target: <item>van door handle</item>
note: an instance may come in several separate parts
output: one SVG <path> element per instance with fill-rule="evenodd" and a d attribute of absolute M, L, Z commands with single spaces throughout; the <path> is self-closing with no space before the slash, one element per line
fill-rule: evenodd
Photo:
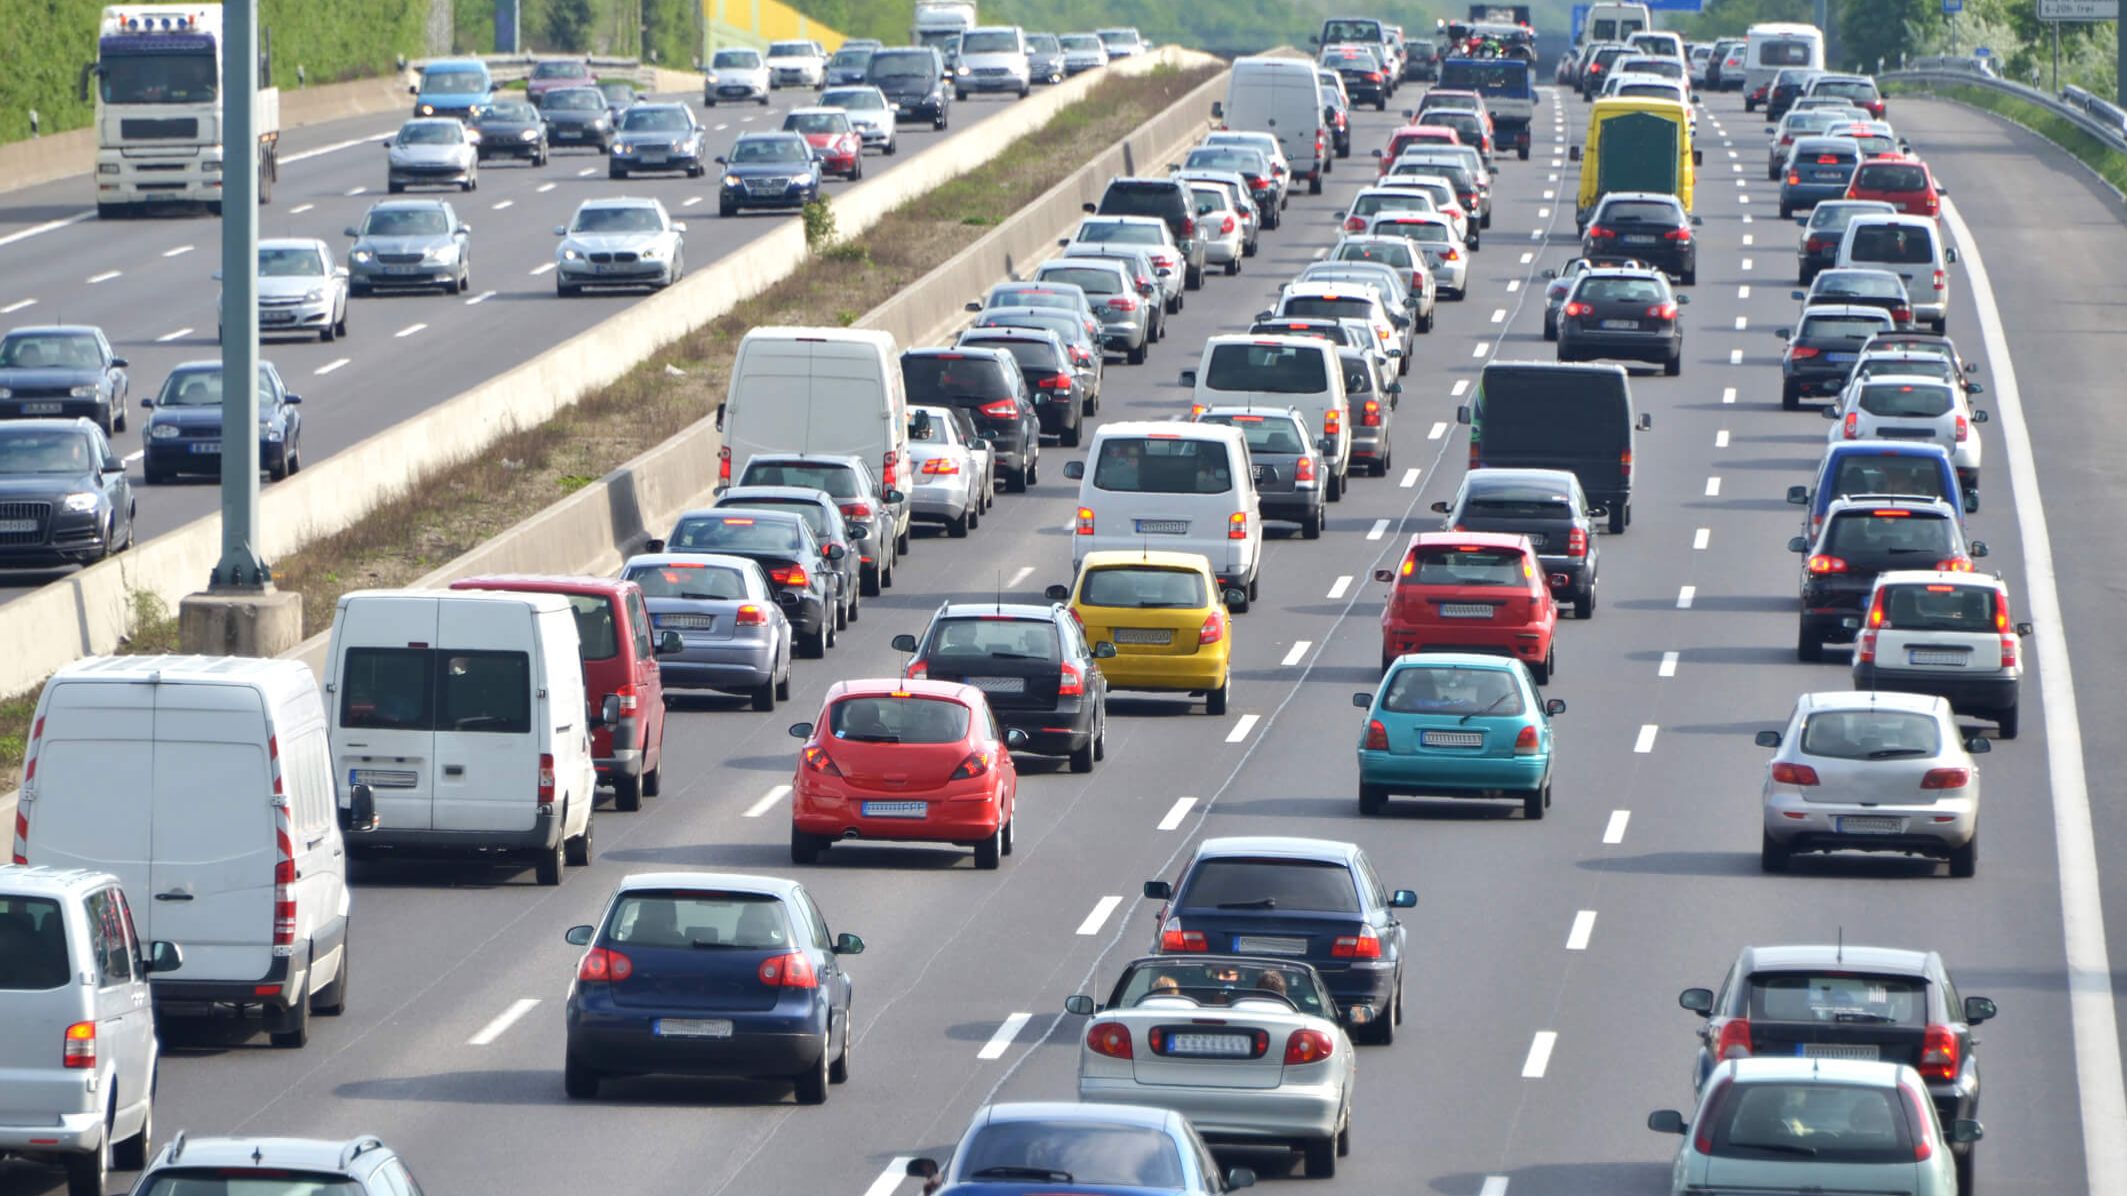
<path fill-rule="evenodd" d="M 451 777 L 459 777 L 464 775 L 465 769 L 463 765 L 455 764 L 446 764 L 443 769 L 445 775 Z"/>
<path fill-rule="evenodd" d="M 314 848 L 324 841 L 327 836 L 321 835 L 308 839 L 305 844 L 306 848 Z"/>
<path fill-rule="evenodd" d="M 194 900 L 194 894 L 181 890 L 173 890 L 166 892 L 155 894 L 155 900 L 175 902 L 179 901 L 188 902 Z"/>

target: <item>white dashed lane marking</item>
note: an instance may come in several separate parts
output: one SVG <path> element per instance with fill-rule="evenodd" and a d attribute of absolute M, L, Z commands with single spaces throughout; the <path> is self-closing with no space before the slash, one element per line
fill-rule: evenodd
<path fill-rule="evenodd" d="M 1370 541 L 1378 541 L 1384 537 L 1391 522 L 1385 518 L 1375 520 L 1366 537 Z"/>
<path fill-rule="evenodd" d="M 1540 1031 L 1535 1034 L 1521 1071 L 1522 1078 L 1543 1078 L 1558 1037 L 1556 1031 Z"/>
<path fill-rule="evenodd" d="M 1710 528 L 1697 528 L 1693 540 L 1693 550 L 1706 550 L 1710 541 Z"/>
<path fill-rule="evenodd" d="M 1640 727 L 1634 746 L 1635 754 L 1647 754 L 1652 752 L 1658 733 L 1658 727 L 1654 724 L 1645 724 Z"/>
<path fill-rule="evenodd" d="M 1332 584 L 1327 594 L 1327 598 L 1333 600 L 1344 597 L 1355 578 L 1350 575 L 1340 575 Z"/>
<path fill-rule="evenodd" d="M 1294 643 L 1281 662 L 1282 667 L 1291 667 L 1300 663 L 1305 657 L 1312 645 L 1312 641 L 1301 640 Z"/>
<path fill-rule="evenodd" d="M 519 998 L 468 1040 L 469 1045 L 484 1046 L 491 1044 L 540 1002 L 537 998 Z"/>
<path fill-rule="evenodd" d="M 1603 842 L 1608 845 L 1622 844 L 1630 818 L 1630 812 L 1626 810 L 1614 810 L 1610 815 L 1603 836 Z"/>
<path fill-rule="evenodd" d="M 1239 743 L 1245 740 L 1260 720 L 1260 715 L 1249 713 L 1241 716 L 1226 737 L 1226 743 Z"/>
<path fill-rule="evenodd" d="M 1161 831 L 1174 831 L 1180 826 L 1198 799 L 1192 796 L 1185 796 L 1177 799 L 1155 828 Z"/>
<path fill-rule="evenodd" d="M 1076 934 L 1082 936 L 1096 935 L 1123 899 L 1118 895 L 1108 895 L 1100 898 L 1091 911 L 1077 928 Z"/>
<path fill-rule="evenodd" d="M 1582 910 L 1577 912 L 1570 929 L 1566 944 L 1566 949 L 1576 951 L 1585 950 L 1588 945 L 1597 916 L 1596 910 Z"/>
<path fill-rule="evenodd" d="M 1030 1020 L 1032 1015 L 1024 1011 L 1011 1013 L 978 1052 L 978 1060 L 994 1060 L 1002 1057 L 1010 1047 L 1014 1039 Z"/>
<path fill-rule="evenodd" d="M 1676 603 L 1676 609 L 1691 609 L 1695 598 L 1696 586 L 1685 585 L 1680 587 Z"/>
<path fill-rule="evenodd" d="M 742 816 L 748 818 L 760 818 L 791 793 L 791 785 L 776 785 L 743 812 Z"/>
<path fill-rule="evenodd" d="M 1675 651 L 1665 651 L 1658 667 L 1658 677 L 1669 678 L 1674 676 L 1679 662 L 1679 653 Z"/>

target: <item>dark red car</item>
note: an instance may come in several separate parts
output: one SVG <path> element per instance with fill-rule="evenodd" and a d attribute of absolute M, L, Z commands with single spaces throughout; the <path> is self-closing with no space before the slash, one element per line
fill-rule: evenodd
<path fill-rule="evenodd" d="M 1375 579 L 1393 586 L 1381 616 L 1383 670 L 1401 655 L 1427 651 L 1471 651 L 1510 656 L 1525 663 L 1537 685 L 1548 683 L 1554 665 L 1553 638 L 1559 616 L 1549 580 L 1528 537 L 1520 534 L 1451 531 L 1414 534 L 1399 568 L 1376 570 Z"/>
<path fill-rule="evenodd" d="M 1916 157 L 1907 155 L 1895 157 L 1887 156 L 1864 161 L 1855 170 L 1845 195 L 1846 199 L 1873 200 L 1891 203 L 1902 214 L 1934 218 L 1940 214 L 1940 197 L 1946 191 L 1936 183 L 1929 168 Z"/>

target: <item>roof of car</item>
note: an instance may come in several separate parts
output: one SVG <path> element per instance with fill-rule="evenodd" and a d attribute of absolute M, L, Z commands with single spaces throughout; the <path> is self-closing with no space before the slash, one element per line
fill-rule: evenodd
<path fill-rule="evenodd" d="M 1883 690 L 1839 690 L 1804 693 L 1797 700 L 1797 710 L 1809 712 L 1871 710 L 1886 710 L 1926 714 L 1939 714 L 1948 719 L 1951 710 L 1946 699 L 1936 695 Z"/>
<path fill-rule="evenodd" d="M 1036 269 L 1044 272 L 1051 268 L 1098 268 L 1114 270 L 1119 273 L 1126 273 L 1125 268 L 1117 257 L 1095 256 L 1085 253 L 1074 253 L 1069 256 L 1056 258 L 1044 263 Z"/>
<path fill-rule="evenodd" d="M 1881 307 L 1865 305 L 1830 303 L 1813 303 L 1804 308 L 1801 318 L 1820 317 L 1845 317 L 1856 316 L 1882 320 L 1886 324 L 1894 323 L 1888 311 Z"/>
<path fill-rule="evenodd" d="M 758 509 L 747 509 L 742 517 L 750 519 L 792 523 L 799 526 L 808 526 L 799 512 L 762 508 Z M 677 519 L 682 522 L 694 519 L 727 519 L 738 513 L 730 508 L 697 508 L 683 512 Z"/>
<path fill-rule="evenodd" d="M 846 679 L 836 682 L 825 695 L 828 702 L 851 697 L 909 696 L 950 700 L 972 705 L 987 704 L 983 691 L 966 682 L 891 677 Z"/>
<path fill-rule="evenodd" d="M 1166 550 L 1111 549 L 1088 552 L 1082 560 L 1081 571 L 1086 572 L 1101 569 L 1135 566 L 1148 566 L 1173 569 L 1187 569 L 1208 574 L 1213 571 L 1207 558 L 1201 554 Z"/>
<path fill-rule="evenodd" d="M 1709 1080 L 1710 1085 L 1714 1078 L 1731 1078 L 1740 1084 L 1801 1081 L 1851 1086 L 1890 1088 L 1897 1084 L 1900 1074 L 1912 1070 L 1903 1064 L 1886 1062 L 1763 1055 L 1723 1061 Z"/>
<path fill-rule="evenodd" d="M 955 347 L 966 347 L 971 337 L 976 340 L 1008 341 L 1019 340 L 1047 343 L 1054 342 L 1060 343 L 1061 338 L 1054 330 L 1046 328 L 1030 328 L 1005 325 L 991 325 L 982 327 L 965 329 L 961 332 Z M 1067 314 L 1064 308 L 1039 309 Z"/>
<path fill-rule="evenodd" d="M 749 465 L 755 462 L 798 462 L 839 466 L 849 468 L 866 466 L 865 458 L 852 454 L 795 452 L 783 451 L 755 453 L 748 460 Z"/>
<path fill-rule="evenodd" d="M 1151 1106 L 1104 1103 L 1092 1104 L 1073 1102 L 1009 1102 L 988 1105 L 977 1111 L 974 1120 L 980 1124 L 1028 1121 L 1057 1121 L 1096 1125 L 1123 1125 L 1170 1130 L 1181 1115 L 1170 1110 Z"/>
<path fill-rule="evenodd" d="M 51 335 L 91 335 L 100 331 L 96 326 L 55 324 L 56 325 L 29 325 L 12 328 L 6 331 L 7 336 L 26 334 Z"/>
<path fill-rule="evenodd" d="M 1890 497 L 1879 495 L 1856 494 L 1834 498 L 1830 506 L 1830 513 L 1836 514 L 1847 510 L 1877 508 L 1907 508 L 1918 514 L 1933 516 L 1955 517 L 1957 509 L 1943 499 L 1918 496 L 1904 496 Z"/>
<path fill-rule="evenodd" d="M 264 1137 L 190 1137 L 181 1133 L 167 1145 L 150 1170 L 172 1166 L 242 1169 L 290 1170 L 346 1174 L 351 1164 L 384 1157 L 388 1150 L 378 1139 L 368 1137 L 338 1140 Z"/>
<path fill-rule="evenodd" d="M 1529 485 L 1553 485 L 1567 488 L 1577 483 L 1576 475 L 1566 470 L 1523 468 L 1510 468 L 1498 469 L 1488 468 L 1466 472 L 1463 483 L 1466 490 L 1473 491 Z"/>
<path fill-rule="evenodd" d="M 1053 604 L 982 602 L 941 603 L 933 618 L 1000 618 L 1020 620 L 1053 622 L 1061 608 Z"/>
<path fill-rule="evenodd" d="M 0 866 L 0 893 L 19 896 L 33 895 L 60 896 L 117 882 L 117 878 L 110 873 L 92 870 L 9 864 Z"/>
<path fill-rule="evenodd" d="M 665 552 L 661 553 L 641 553 L 628 557 L 623 564 L 623 570 L 640 566 L 713 566 L 736 569 L 743 571 L 749 567 L 757 567 L 757 563 L 751 558 L 711 552 Z"/>
<path fill-rule="evenodd" d="M 1428 651 L 1408 653 L 1398 657 L 1398 661 L 1409 660 L 1413 665 L 1423 667 L 1448 667 L 1486 669 L 1501 671 L 1514 671 L 1520 668 L 1519 662 L 1510 657 L 1489 653 L 1445 651 Z"/>
<path fill-rule="evenodd" d="M 2006 589 L 2006 582 L 1996 574 L 1973 572 L 1959 572 L 1918 569 L 1914 570 L 1890 570 L 1877 574 L 1876 586 L 1895 585 L 1955 585 L 2001 590 Z"/>
<path fill-rule="evenodd" d="M 1413 534 L 1408 545 L 1409 549 L 1447 545 L 1470 545 L 1492 548 L 1518 548 L 1530 551 L 1530 540 L 1526 534 L 1514 532 L 1444 531 L 1426 531 Z"/>
<path fill-rule="evenodd" d="M 1905 949 L 1835 944 L 1811 944 L 1745 948 L 1746 967 L 1752 972 L 1834 968 L 1925 975 L 1932 952 Z"/>
<path fill-rule="evenodd" d="M 1342 863 L 1349 864 L 1360 856 L 1362 850 L 1354 843 L 1322 839 L 1287 836 L 1227 836 L 1206 839 L 1200 844 L 1195 857 L 1196 861 L 1221 858 L 1250 857 L 1284 858 Z"/>
<path fill-rule="evenodd" d="M 475 589 L 529 592 L 573 593 L 601 593 L 610 594 L 633 588 L 634 583 L 616 577 L 589 575 L 485 574 L 456 580 L 449 585 L 451 589 Z"/>
<path fill-rule="evenodd" d="M 821 506 L 836 507 L 835 499 L 819 489 L 796 486 L 755 484 L 733 486 L 717 495 L 714 505 L 718 507 L 748 499 L 789 499 L 810 502 Z"/>
<path fill-rule="evenodd" d="M 616 886 L 616 892 L 650 889 L 708 889 L 769 894 L 786 899 L 792 898 L 801 886 L 796 880 L 773 876 L 725 872 L 675 870 L 627 874 Z"/>

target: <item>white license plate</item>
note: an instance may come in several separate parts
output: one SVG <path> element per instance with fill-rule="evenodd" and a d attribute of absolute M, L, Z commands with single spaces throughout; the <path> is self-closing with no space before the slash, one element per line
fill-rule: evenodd
<path fill-rule="evenodd" d="M 1621 237 L 1622 242 L 1633 244 L 1653 244 L 1659 239 L 1655 236 L 1648 234 L 1631 234 Z"/>
<path fill-rule="evenodd" d="M 1969 663 L 1970 653 L 1969 649 L 1911 648 L 1908 652 L 1908 664 L 1923 666 L 1940 666 L 1963 667 Z"/>
<path fill-rule="evenodd" d="M 350 770 L 350 785 L 367 785 L 373 788 L 412 788 L 418 786 L 418 773 L 405 770 L 355 768 Z"/>
<path fill-rule="evenodd" d="M 1303 938 L 1246 935 L 1234 938 L 1234 949 L 1238 954 L 1255 955 L 1301 956 L 1306 953 L 1307 941 Z"/>
<path fill-rule="evenodd" d="M 863 815 L 867 817 L 921 819 L 927 816 L 927 801 L 902 801 L 882 800 L 880 801 L 863 801 L 861 808 Z"/>
<path fill-rule="evenodd" d="M 1443 603 L 1439 608 L 1441 616 L 1445 618 L 1492 619 L 1495 608 L 1488 604 Z"/>
<path fill-rule="evenodd" d="M 1255 1052 L 1252 1036 L 1214 1033 L 1178 1033 L 1168 1036 L 1165 1054 L 1173 1055 L 1209 1057 L 1248 1058 Z"/>
<path fill-rule="evenodd" d="M 1428 730 L 1421 733 L 1421 742 L 1424 746 L 1435 747 L 1454 747 L 1459 748 L 1482 747 L 1484 740 L 1483 732 L 1446 731 Z"/>
<path fill-rule="evenodd" d="M 1004 677 L 989 676 L 967 678 L 969 683 L 986 693 L 1009 694 L 1023 694 L 1026 688 L 1026 679 L 1022 677 Z"/>
<path fill-rule="evenodd" d="M 221 451 L 221 445 L 219 441 L 202 441 L 193 443 L 188 447 L 191 453 L 199 455 L 218 455 Z"/>
<path fill-rule="evenodd" d="M 1171 629 L 1125 628 L 1114 628 L 1112 634 L 1113 641 L 1120 644 L 1155 645 L 1168 645 L 1172 643 L 1173 633 Z"/>
<path fill-rule="evenodd" d="M 22 412 L 27 415 L 57 415 L 62 409 L 62 404 L 55 402 L 35 402 L 22 404 Z"/>
<path fill-rule="evenodd" d="M 34 519 L 12 519 L 8 520 L 0 520 L 0 534 L 18 534 L 35 532 L 38 528 L 38 521 Z"/>
<path fill-rule="evenodd" d="M 733 1022 L 728 1019 L 699 1019 L 661 1018 L 654 1021 L 654 1032 L 659 1037 L 680 1038 L 729 1039 L 733 1032 Z"/>
<path fill-rule="evenodd" d="M 1804 1058 L 1876 1061 L 1880 1059 L 1881 1047 L 1875 1044 L 1797 1043 L 1797 1055 Z"/>
<path fill-rule="evenodd" d="M 1636 330 L 1640 324 L 1637 320 L 1625 319 L 1606 319 L 1599 322 L 1599 328 L 1610 330 Z"/>
<path fill-rule="evenodd" d="M 639 155 L 641 161 L 646 164 L 661 164 L 668 160 L 669 155 L 664 152 L 653 152 L 645 151 Z"/>
<path fill-rule="evenodd" d="M 1154 520 L 1140 519 L 1135 521 L 1135 530 L 1140 534 L 1186 535 L 1189 528 L 1189 520 Z"/>
<path fill-rule="evenodd" d="M 411 275 L 422 272 L 422 267 L 415 265 L 389 265 L 384 268 L 387 274 L 396 276 L 403 275 Z"/>
<path fill-rule="evenodd" d="M 654 621 L 659 628 L 692 631 L 712 631 L 716 625 L 716 617 L 712 615 L 692 614 L 665 614 L 657 616 Z"/>
<path fill-rule="evenodd" d="M 294 322 L 296 315 L 291 312 L 265 312 L 260 314 L 260 323 L 265 324 L 285 324 Z"/>
<path fill-rule="evenodd" d="M 1905 828 L 1905 818 L 1889 816 L 1843 816 L 1835 818 L 1835 829 L 1841 834 L 1874 835 L 1888 835 L 1901 833 Z"/>

